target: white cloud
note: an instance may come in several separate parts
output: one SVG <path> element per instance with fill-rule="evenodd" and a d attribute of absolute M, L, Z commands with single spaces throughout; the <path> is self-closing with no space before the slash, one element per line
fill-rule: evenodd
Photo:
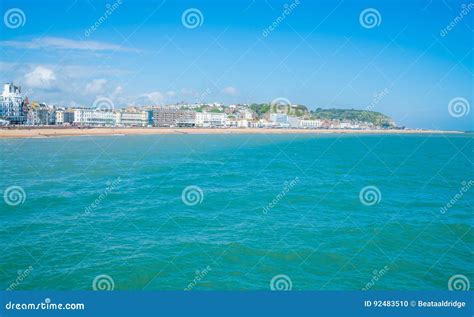
<path fill-rule="evenodd" d="M 165 94 L 166 96 L 171 98 L 176 96 L 178 94 L 174 91 L 167 91 Z"/>
<path fill-rule="evenodd" d="M 93 81 L 86 85 L 86 93 L 91 94 L 99 94 L 103 92 L 105 88 L 107 81 L 106 79 L 94 79 Z"/>
<path fill-rule="evenodd" d="M 121 68 L 111 68 L 107 66 L 76 64 L 53 64 L 6 62 L 0 61 L 0 75 L 7 81 L 13 81 L 18 85 L 22 86 L 23 92 L 27 94 L 30 100 L 66 106 L 81 105 L 90 105 L 98 95 L 103 95 L 113 99 L 116 107 L 121 107 L 129 105 L 160 105 L 171 104 L 179 101 L 190 102 L 207 99 L 209 92 L 200 93 L 188 88 L 179 88 L 171 90 L 140 90 L 132 85 L 123 86 L 123 82 L 127 82 L 129 71 Z"/>
<path fill-rule="evenodd" d="M 53 85 L 56 79 L 56 76 L 53 70 L 42 66 L 37 66 L 34 70 L 26 74 L 24 79 L 27 86 L 34 88 L 38 88 L 45 89 L 52 88 Z"/>
<path fill-rule="evenodd" d="M 238 95 L 239 92 L 238 91 L 235 87 L 229 86 L 225 88 L 221 91 L 225 94 L 229 95 L 234 96 Z"/>
<path fill-rule="evenodd" d="M 55 49 L 78 50 L 103 51 L 134 51 L 130 49 L 119 45 L 108 43 L 95 41 L 75 40 L 68 39 L 64 38 L 50 37 L 46 37 L 44 38 L 36 38 L 29 41 L 0 41 L 0 46 L 17 48 L 26 49 Z"/>

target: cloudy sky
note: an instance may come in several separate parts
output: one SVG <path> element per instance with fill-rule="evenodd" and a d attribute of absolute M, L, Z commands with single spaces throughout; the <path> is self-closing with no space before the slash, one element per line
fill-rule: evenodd
<path fill-rule="evenodd" d="M 268 102 L 277 98 L 285 98 L 296 104 L 305 104 L 311 109 L 337 107 L 375 110 L 390 115 L 399 124 L 411 127 L 472 130 L 474 110 L 470 109 L 473 102 L 473 25 L 474 7 L 463 7 L 463 2 L 425 1 L 384 1 L 313 1 L 305 0 L 283 1 L 169 1 L 111 0 L 107 2 L 71 0 L 55 1 L 18 1 L 2 0 L 0 7 L 4 19 L 0 31 L 0 79 L 4 82 L 13 81 L 21 86 L 30 99 L 54 104 L 91 106 L 98 97 L 109 97 L 117 107 L 129 105 L 152 105 L 179 102 L 213 102 L 236 103 Z"/>

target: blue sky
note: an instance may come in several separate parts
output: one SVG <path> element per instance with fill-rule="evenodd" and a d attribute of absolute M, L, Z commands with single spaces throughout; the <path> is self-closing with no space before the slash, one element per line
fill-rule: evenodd
<path fill-rule="evenodd" d="M 474 125 L 473 94 L 473 24 L 474 8 L 468 10 L 449 31 L 444 29 L 461 14 L 463 2 L 427 0 L 419 1 L 312 1 L 306 0 L 284 1 L 92 1 L 4 1 L 0 5 L 4 20 L 0 27 L 0 78 L 3 82 L 14 81 L 22 86 L 30 99 L 54 104 L 91 106 L 96 98 L 103 96 L 111 98 L 117 108 L 131 104 L 148 105 L 196 101 L 234 103 L 268 102 L 280 97 L 313 109 L 336 107 L 374 110 L 390 115 L 399 124 L 411 127 L 472 130 Z M 191 8 L 198 9 L 198 24 L 189 29 L 182 20 L 183 12 Z M 24 20 L 10 27 L 5 19 L 8 9 L 20 9 L 24 14 Z M 450 114 L 449 103 L 457 97 L 463 98 L 461 116 Z M 365 9 L 376 10 L 375 24 L 359 19 Z M 106 4 L 117 6 L 105 19 Z M 100 20 L 96 31 L 89 28 Z"/>

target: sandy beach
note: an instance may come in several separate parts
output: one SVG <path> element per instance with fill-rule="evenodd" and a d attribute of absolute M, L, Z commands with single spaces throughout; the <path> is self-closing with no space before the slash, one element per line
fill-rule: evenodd
<path fill-rule="evenodd" d="M 43 128 L 23 129 L 25 128 L 11 129 L 0 129 L 0 138 L 40 138 L 70 136 L 96 136 L 119 135 L 142 135 L 165 134 L 329 134 L 333 133 L 340 134 L 459 134 L 465 132 L 455 131 L 427 130 L 355 130 L 333 129 L 274 129 L 252 128 L 239 129 L 237 128 L 87 128 Z"/>

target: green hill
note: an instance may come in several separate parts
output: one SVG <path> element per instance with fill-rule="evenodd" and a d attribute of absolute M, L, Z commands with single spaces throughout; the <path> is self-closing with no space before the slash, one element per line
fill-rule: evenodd
<path fill-rule="evenodd" d="M 331 120 L 339 120 L 356 121 L 373 123 L 374 125 L 387 126 L 394 126 L 395 124 L 393 120 L 389 117 L 379 112 L 369 111 L 365 110 L 345 109 L 324 109 L 318 108 L 310 113 L 312 119 Z"/>

